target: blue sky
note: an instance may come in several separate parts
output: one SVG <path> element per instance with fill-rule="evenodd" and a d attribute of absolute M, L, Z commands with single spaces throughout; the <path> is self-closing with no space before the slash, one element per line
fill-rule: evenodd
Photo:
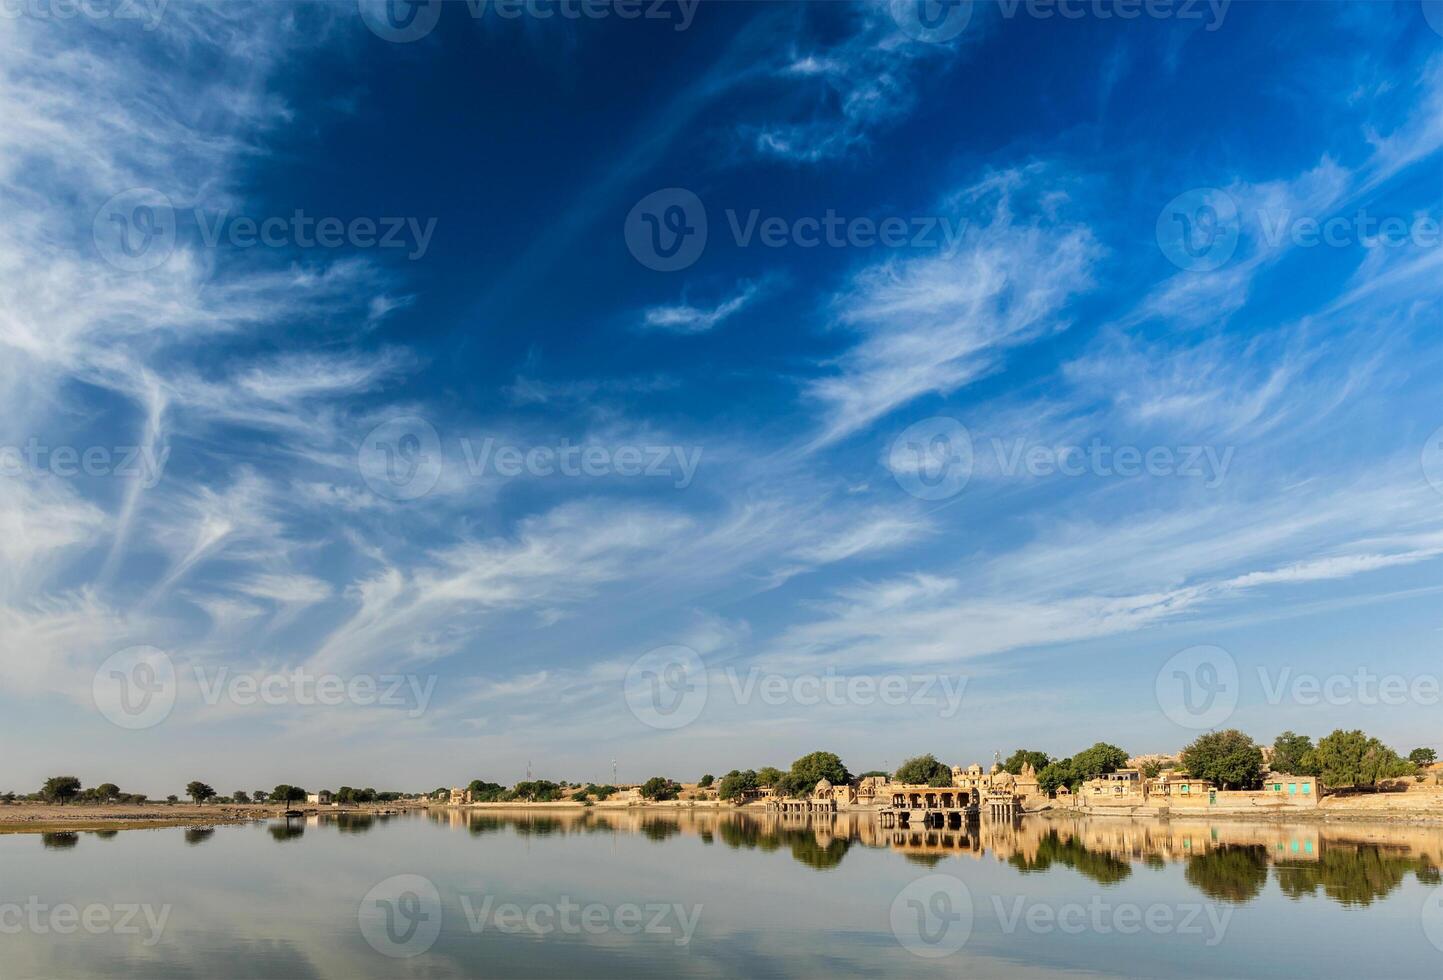
<path fill-rule="evenodd" d="M 1197 734 L 1168 699 L 1175 658 L 1236 671 L 1221 722 L 1269 740 L 1279 731 L 1363 727 L 1406 749 L 1443 742 L 1427 681 L 1443 676 L 1443 390 L 1443 194 L 1443 11 L 1426 3 L 1164 4 L 1133 18 L 1128 4 L 918 6 L 908 3 L 576 5 L 98 4 L 73 17 L 37 1 L 0 20 L 0 453 L 0 707 L 6 720 L 2 788 L 29 789 L 56 770 L 162 793 L 200 777 L 222 789 L 288 782 L 425 788 L 465 779 L 570 778 L 697 776 L 833 748 L 858 772 L 926 751 L 961 763 L 1024 745 L 1064 755 L 1103 737 L 1136 752 L 1173 751 Z M 114 724 L 101 691 L 117 662 L 132 678 L 137 646 L 164 652 L 165 718 L 138 728 Z M 318 704 L 287 686 L 259 705 L 226 685 L 299 674 L 426 692 L 408 702 Z M 687 667 L 688 716 L 657 725 L 627 697 L 640 667 Z M 1404 699 L 1374 704 L 1360 681 L 1317 703 L 1278 687 L 1358 673 L 1411 685 Z M 805 696 L 824 678 L 896 680 L 907 699 Z M 926 699 L 947 688 L 962 694 L 952 711 Z"/>

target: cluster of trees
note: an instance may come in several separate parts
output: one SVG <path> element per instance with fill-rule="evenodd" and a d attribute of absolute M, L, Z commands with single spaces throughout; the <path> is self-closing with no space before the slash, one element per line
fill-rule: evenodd
<path fill-rule="evenodd" d="M 745 794 L 763 788 L 770 788 L 789 796 L 807 796 L 823 778 L 834 784 L 850 782 L 852 776 L 837 755 L 829 752 L 817 751 L 798 758 L 785 773 L 774 767 L 764 767 L 759 770 L 733 770 L 723 776 L 718 786 L 718 797 L 726 800 L 743 798 Z"/>
<path fill-rule="evenodd" d="M 61 805 L 69 803 L 92 804 L 119 803 L 134 804 L 147 802 L 144 793 L 123 793 L 115 783 L 107 782 L 91 788 L 83 788 L 80 778 L 72 776 L 57 776 L 48 778 L 38 793 L 27 795 L 24 799 Z M 22 797 L 12 791 L 0 796 L 8 804 Z"/>
<path fill-rule="evenodd" d="M 931 753 L 904 761 L 891 778 L 897 782 L 918 785 L 923 784 L 936 787 L 948 787 L 953 785 L 951 768 L 937 760 Z"/>
<path fill-rule="evenodd" d="M 1242 731 L 1231 729 L 1204 734 L 1183 750 L 1181 764 L 1188 775 L 1209 780 L 1227 789 L 1253 789 L 1261 785 L 1268 767 L 1279 772 L 1317 777 L 1327 789 L 1374 788 L 1381 782 L 1413 775 L 1437 758 L 1433 749 L 1415 749 L 1406 759 L 1380 741 L 1359 730 L 1337 730 L 1314 743 L 1310 737 L 1286 730 L 1273 741 L 1271 762 L 1265 767 L 1263 750 Z"/>
<path fill-rule="evenodd" d="M 654 801 L 674 800 L 679 797 L 680 786 L 668 777 L 657 776 L 649 779 L 641 786 L 640 791 L 643 798 Z"/>
<path fill-rule="evenodd" d="M 1048 762 L 1036 772 L 1040 788 L 1050 794 L 1065 785 L 1072 791 L 1089 779 L 1114 772 L 1125 766 L 1129 757 L 1125 750 L 1105 742 L 1099 742 L 1071 757 Z"/>
<path fill-rule="evenodd" d="M 597 785 L 593 783 L 589 783 L 571 795 L 573 800 L 587 804 L 605 800 L 617 792 L 617 788 L 611 784 Z"/>

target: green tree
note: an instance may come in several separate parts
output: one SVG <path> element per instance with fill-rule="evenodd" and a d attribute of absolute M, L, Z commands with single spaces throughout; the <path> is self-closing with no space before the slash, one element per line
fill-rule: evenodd
<path fill-rule="evenodd" d="M 704 774 L 697 785 L 701 788 L 709 788 L 715 781 L 713 774 Z"/>
<path fill-rule="evenodd" d="M 759 773 L 751 770 L 743 771 L 733 770 L 723 776 L 718 788 L 719 799 L 730 800 L 738 799 L 760 787 Z"/>
<path fill-rule="evenodd" d="M 1273 752 L 1270 764 L 1273 770 L 1285 774 L 1318 776 L 1314 745 L 1310 737 L 1286 731 L 1277 736 L 1273 745 Z"/>
<path fill-rule="evenodd" d="M 200 781 L 193 781 L 187 784 L 185 792 L 196 804 L 201 804 L 215 797 L 217 793 L 212 787 L 205 783 Z"/>
<path fill-rule="evenodd" d="M 850 774 L 836 754 L 823 751 L 816 751 L 801 757 L 794 761 L 789 771 L 783 779 L 780 788 L 793 797 L 808 796 L 819 781 L 825 779 L 834 785 L 844 784 L 850 781 Z"/>
<path fill-rule="evenodd" d="M 896 782 L 917 785 L 933 785 L 933 780 L 944 776 L 947 782 L 935 784 L 941 786 L 951 786 L 951 768 L 938 761 L 932 754 L 906 759 L 898 768 L 893 778 Z"/>
<path fill-rule="evenodd" d="M 1003 769 L 1013 775 L 1018 775 L 1022 772 L 1024 765 L 1031 764 L 1034 770 L 1040 773 L 1051 761 L 1046 753 L 1032 750 L 1018 749 L 1003 763 Z"/>
<path fill-rule="evenodd" d="M 1421 747 L 1413 750 L 1409 755 L 1409 761 L 1420 768 L 1428 766 L 1437 761 L 1437 754 L 1435 750 L 1431 748 Z"/>
<path fill-rule="evenodd" d="M 1315 754 L 1322 782 L 1329 789 L 1351 787 L 1372 789 L 1381 780 L 1400 777 L 1411 773 L 1416 767 L 1375 738 L 1368 737 L 1360 730 L 1345 731 L 1336 729 L 1331 735 L 1319 740 Z"/>
<path fill-rule="evenodd" d="M 1253 787 L 1259 783 L 1263 768 L 1262 752 L 1252 739 L 1239 730 L 1231 729 L 1225 731 L 1205 733 L 1183 750 L 1182 763 L 1190 776 L 1211 781 L 1221 787 L 1237 789 Z"/>
<path fill-rule="evenodd" d="M 247 791 L 241 790 L 237 790 L 232 793 L 233 800 L 237 803 L 249 803 L 250 799 Z"/>
<path fill-rule="evenodd" d="M 514 786 L 514 796 L 519 799 L 534 802 L 553 802 L 562 798 L 562 790 L 558 783 L 546 780 L 520 781 Z"/>
<path fill-rule="evenodd" d="M 174 804 L 178 802 L 179 798 L 176 794 L 171 794 L 166 797 L 166 802 L 169 804 Z"/>
<path fill-rule="evenodd" d="M 74 798 L 80 793 L 82 785 L 80 780 L 73 776 L 58 776 L 47 779 L 40 792 L 43 799 L 61 805 Z"/>
<path fill-rule="evenodd" d="M 759 770 L 755 773 L 759 786 L 768 787 L 778 787 L 786 775 L 776 767 L 767 766 Z"/>
<path fill-rule="evenodd" d="M 261 789 L 253 790 L 252 797 L 255 803 L 263 803 L 267 801 L 268 795 L 266 791 Z"/>
<path fill-rule="evenodd" d="M 307 794 L 304 788 L 287 784 L 278 784 L 270 794 L 270 799 L 274 802 L 288 804 L 292 802 L 305 800 Z"/>
<path fill-rule="evenodd" d="M 113 799 L 117 799 L 122 795 L 118 785 L 108 782 L 100 785 L 94 789 L 94 794 L 99 802 L 107 802 Z"/>
<path fill-rule="evenodd" d="M 1038 773 L 1039 786 L 1042 791 L 1050 795 L 1056 792 L 1064 785 L 1071 787 L 1074 779 L 1071 758 L 1051 762 Z"/>
<path fill-rule="evenodd" d="M 647 780 L 641 787 L 641 794 L 644 798 L 656 801 L 676 799 L 677 795 L 677 785 L 667 777 L 656 776 Z"/>
<path fill-rule="evenodd" d="M 468 784 L 468 790 L 471 794 L 473 802 L 499 802 L 507 793 L 506 788 L 500 784 L 477 779 Z"/>
<path fill-rule="evenodd" d="M 1070 765 L 1072 779 L 1069 784 L 1074 787 L 1087 779 L 1114 772 L 1127 764 L 1128 752 L 1110 743 L 1098 742 L 1091 747 L 1073 756 Z"/>
<path fill-rule="evenodd" d="M 1156 778 L 1161 772 L 1161 763 L 1156 760 L 1148 760 L 1141 764 L 1140 770 L 1143 777 L 1150 780 Z"/>

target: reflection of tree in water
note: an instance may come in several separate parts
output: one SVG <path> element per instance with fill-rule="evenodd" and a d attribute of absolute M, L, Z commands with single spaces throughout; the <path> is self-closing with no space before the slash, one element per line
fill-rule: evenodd
<path fill-rule="evenodd" d="M 41 835 L 43 847 L 49 849 L 67 849 L 75 847 L 79 842 L 79 834 L 71 832 L 48 832 Z"/>
<path fill-rule="evenodd" d="M 550 836 L 564 830 L 563 821 L 554 817 L 532 817 L 515 821 L 514 826 L 515 832 L 520 836 Z"/>
<path fill-rule="evenodd" d="M 1333 845 L 1323 851 L 1318 861 L 1301 862 L 1284 860 L 1277 863 L 1277 880 L 1284 894 L 1295 900 L 1314 895 L 1320 887 L 1326 895 L 1341 904 L 1365 906 L 1395 890 L 1411 870 L 1424 885 L 1438 882 L 1438 870 L 1426 857 L 1418 858 L 1385 851 L 1377 845 L 1360 845 L 1353 847 Z"/>
<path fill-rule="evenodd" d="M 374 815 L 366 813 L 338 813 L 335 817 L 335 825 L 338 832 L 349 834 L 361 834 L 370 831 L 375 825 L 377 821 Z"/>
<path fill-rule="evenodd" d="M 1039 840 L 1036 857 L 1029 857 L 1021 853 L 1014 854 L 1008 860 L 1009 865 L 1024 873 L 1046 872 L 1055 863 L 1071 869 L 1101 884 L 1115 884 L 1127 878 L 1132 873 L 1129 864 L 1104 852 L 1089 850 L 1075 837 L 1064 838 L 1055 830 L 1051 830 Z"/>
<path fill-rule="evenodd" d="M 1264 845 L 1224 845 L 1190 858 L 1185 869 L 1185 879 L 1209 897 L 1219 901 L 1242 903 L 1250 901 L 1259 895 L 1267 880 L 1268 851 Z"/>
<path fill-rule="evenodd" d="M 814 834 L 803 831 L 790 831 L 795 836 L 791 843 L 793 857 L 801 863 L 818 870 L 826 870 L 838 866 L 850 847 L 850 841 L 838 838 L 834 838 L 824 845 L 818 842 Z"/>
<path fill-rule="evenodd" d="M 665 819 L 644 819 L 640 826 L 641 833 L 651 841 L 663 841 L 682 832 L 680 826 L 676 821 Z"/>
<path fill-rule="evenodd" d="M 838 866 L 850 847 L 851 841 L 835 837 L 825 844 L 819 842 L 814 830 L 802 828 L 780 828 L 769 831 L 756 822 L 745 819 L 723 821 L 716 830 L 723 843 L 732 848 L 772 852 L 784 846 L 790 847 L 793 856 L 797 861 L 815 869 L 824 870 Z"/>
<path fill-rule="evenodd" d="M 115 830 L 99 830 L 91 832 L 96 838 L 104 840 L 109 840 L 114 838 L 118 835 L 119 831 Z"/>
<path fill-rule="evenodd" d="M 287 821 L 281 824 L 271 824 L 268 829 L 272 838 L 279 842 L 289 841 L 302 837 L 305 831 L 304 825 L 298 822 Z"/>
<path fill-rule="evenodd" d="M 496 833 L 502 830 L 509 822 L 495 816 L 478 814 L 470 814 L 467 824 L 467 829 L 472 836 L 483 836 Z"/>
<path fill-rule="evenodd" d="M 929 867 L 935 867 L 948 856 L 942 853 L 926 853 L 906 852 L 903 856 L 909 862 Z"/>
<path fill-rule="evenodd" d="M 211 827 L 195 827 L 193 828 L 186 828 L 184 832 L 184 839 L 187 844 L 192 846 L 199 845 L 214 836 L 215 832 L 215 828 Z"/>

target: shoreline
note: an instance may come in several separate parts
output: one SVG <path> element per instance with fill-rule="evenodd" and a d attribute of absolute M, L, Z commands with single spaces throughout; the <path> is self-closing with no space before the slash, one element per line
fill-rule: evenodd
<path fill-rule="evenodd" d="M 0 806 L 0 834 L 77 832 L 236 825 L 283 818 L 285 808 L 275 804 L 176 804 L 69 806 L 18 804 Z M 1101 807 L 1093 809 L 1047 807 L 1021 812 L 1022 817 L 1051 820 L 1103 817 L 1118 820 L 1241 822 L 1280 824 L 1367 824 L 1387 826 L 1443 826 L 1443 809 L 1323 805 L 1308 808 L 1288 807 L 1249 810 L 1192 808 L 1176 810 Z M 659 813 L 734 813 L 765 817 L 770 811 L 758 803 L 738 805 L 718 801 L 596 802 L 589 806 L 569 800 L 538 803 L 499 802 L 495 803 L 400 805 L 346 808 L 302 804 L 290 808 L 307 817 L 318 815 L 374 815 L 388 811 L 418 812 L 575 813 L 645 810 Z M 834 811 L 839 814 L 864 815 L 879 812 L 872 807 L 848 807 Z"/>
<path fill-rule="evenodd" d="M 384 810 L 409 809 L 420 810 L 424 807 L 364 807 L 341 809 L 304 804 L 287 808 L 276 804 L 161 804 L 87 806 L 89 805 L 14 804 L 0 806 L 0 834 L 100 831 L 236 825 L 283 818 L 286 808 L 298 811 L 306 816 L 321 814 L 374 814 Z"/>

